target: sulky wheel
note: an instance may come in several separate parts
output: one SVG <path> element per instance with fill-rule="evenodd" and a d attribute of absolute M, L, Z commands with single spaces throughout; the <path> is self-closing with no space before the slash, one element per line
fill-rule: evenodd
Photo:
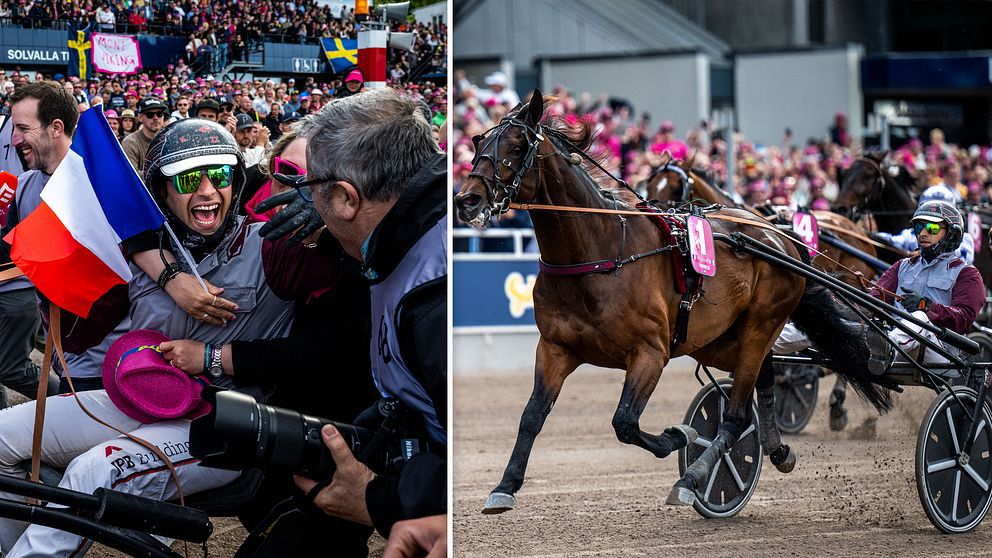
<path fill-rule="evenodd" d="M 992 502 L 990 487 L 992 483 L 992 418 L 987 405 L 982 405 L 972 449 L 963 455 L 961 449 L 968 430 L 977 395 L 971 388 L 959 386 L 953 388 L 956 398 L 947 390 L 942 391 L 932 403 L 922 422 L 917 442 L 916 461 L 917 488 L 924 511 L 935 527 L 948 534 L 965 533 L 977 527 L 985 517 Z M 958 399 L 966 408 L 959 406 Z"/>
<path fill-rule="evenodd" d="M 819 367 L 811 365 L 772 363 L 775 374 L 774 394 L 775 400 L 775 419 L 780 432 L 790 434 L 796 434 L 804 428 L 812 418 L 816 403 L 820 375 Z"/>
<path fill-rule="evenodd" d="M 735 516 L 747 504 L 758 482 L 762 463 L 762 452 L 756 408 L 752 407 L 750 424 L 729 452 L 723 455 L 708 477 L 707 482 L 696 490 L 693 505 L 697 512 L 708 518 L 719 518 Z M 713 383 L 709 383 L 700 390 L 690 404 L 683 422 L 698 431 L 698 439 L 679 451 L 679 462 L 680 476 L 710 444 L 722 420 L 726 402 Z M 732 380 L 722 379 L 718 381 L 729 396 Z"/>

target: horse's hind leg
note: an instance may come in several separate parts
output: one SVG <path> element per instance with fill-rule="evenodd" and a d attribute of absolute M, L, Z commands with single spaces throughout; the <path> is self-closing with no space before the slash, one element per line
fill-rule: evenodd
<path fill-rule="evenodd" d="M 835 374 L 836 378 L 836 382 L 830 397 L 830 405 L 829 421 L 830 429 L 834 431 L 843 431 L 848 422 L 848 415 L 847 411 L 844 407 L 844 402 L 846 398 L 847 386 L 847 380 L 839 374 Z"/>
<path fill-rule="evenodd" d="M 771 354 L 768 354 L 762 363 L 755 386 L 762 447 L 764 452 L 780 472 L 787 473 L 792 471 L 796 463 L 796 458 L 795 454 L 788 445 L 782 443 L 779 430 L 775 421 L 774 402 L 774 371 L 772 367 Z"/>
<path fill-rule="evenodd" d="M 514 495 L 522 485 L 529 457 L 535 440 L 541 429 L 559 394 L 564 381 L 578 366 L 579 361 L 565 348 L 545 342 L 542 337 L 538 344 L 535 371 L 535 384 L 530 398 L 521 416 L 516 442 L 500 483 L 491 493 L 482 511 L 486 514 L 501 513 L 513 509 L 515 502 Z"/>
<path fill-rule="evenodd" d="M 695 497 L 694 492 L 698 487 L 703 486 L 713 469 L 724 454 L 731 449 L 743 432 L 749 421 L 752 396 L 762 363 L 770 349 L 772 339 L 763 338 L 759 332 L 765 329 L 754 324 L 763 324 L 768 318 L 764 316 L 756 316 L 738 326 L 743 331 L 739 335 L 740 347 L 762 347 L 758 349 L 741 349 L 736 367 L 729 403 L 724 412 L 724 418 L 712 443 L 687 469 L 684 474 L 675 484 L 666 502 L 670 505 L 687 505 L 692 503 Z"/>
<path fill-rule="evenodd" d="M 672 426 L 659 435 L 648 434 L 639 428 L 639 419 L 651 395 L 656 387 L 667 359 L 665 355 L 648 354 L 639 354 L 628 366 L 621 398 L 612 422 L 619 441 L 644 448 L 659 458 L 667 457 L 670 453 L 688 445 L 697 437 L 696 431 L 685 425 Z"/>

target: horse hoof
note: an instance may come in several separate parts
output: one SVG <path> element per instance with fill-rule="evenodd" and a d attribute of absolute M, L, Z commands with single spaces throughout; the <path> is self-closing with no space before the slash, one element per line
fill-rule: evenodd
<path fill-rule="evenodd" d="M 693 442 L 698 438 L 698 432 L 693 428 L 684 424 L 678 424 L 670 427 L 665 430 L 665 433 L 670 435 L 678 433 L 680 435 L 685 438 L 685 444 L 678 447 L 683 447 L 687 446 Z"/>
<path fill-rule="evenodd" d="M 797 462 L 797 457 L 795 451 L 789 446 L 784 444 L 779 448 L 785 450 L 785 455 L 780 457 L 780 451 L 775 452 L 775 454 L 771 456 L 771 460 L 774 466 L 782 473 L 789 473 L 793 471 Z"/>
<path fill-rule="evenodd" d="M 848 412 L 841 408 L 839 409 L 831 409 L 829 424 L 831 430 L 837 432 L 843 431 L 846 427 L 848 423 Z"/>
<path fill-rule="evenodd" d="M 666 505 L 679 506 L 683 506 L 692 505 L 695 500 L 695 496 L 694 492 L 684 487 L 674 486 L 671 491 L 666 501 Z"/>
<path fill-rule="evenodd" d="M 515 505 L 515 498 L 513 495 L 504 493 L 494 492 L 488 498 L 482 511 L 483 514 L 497 514 L 512 510 Z"/>

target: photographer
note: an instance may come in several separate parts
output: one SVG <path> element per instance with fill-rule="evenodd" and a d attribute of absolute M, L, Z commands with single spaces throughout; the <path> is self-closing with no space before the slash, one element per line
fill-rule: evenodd
<path fill-rule="evenodd" d="M 430 126 L 414 102 L 390 90 L 374 90 L 336 101 L 300 122 L 299 135 L 307 139 L 308 180 L 295 183 L 300 191 L 284 193 L 278 203 L 288 203 L 296 199 L 313 199 L 313 205 L 297 203 L 295 209 L 286 208 L 263 227 L 262 233 L 278 236 L 305 224 L 314 230 L 321 220 L 348 255 L 362 263 L 362 271 L 371 282 L 372 332 L 372 374 L 383 395 L 396 397 L 414 411 L 409 415 L 429 441 L 432 449 L 415 455 L 406 462 L 400 475 L 373 477 L 372 471 L 356 460 L 332 427 L 324 427 L 324 438 L 338 467 L 334 476 L 323 483 L 297 477 L 297 485 L 315 499 L 314 503 L 328 514 L 373 526 L 386 537 L 396 521 L 446 513 L 446 234 L 446 162 L 432 138 Z"/>

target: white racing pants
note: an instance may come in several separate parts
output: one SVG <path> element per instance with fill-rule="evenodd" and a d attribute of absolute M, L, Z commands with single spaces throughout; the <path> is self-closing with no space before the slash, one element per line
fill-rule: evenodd
<path fill-rule="evenodd" d="M 789 321 L 773 345 L 772 354 L 791 354 L 811 347 L 810 340 Z M 897 328 L 894 328 L 887 332 L 889 339 L 913 357 L 917 358 L 921 344 L 917 339 Z M 946 346 L 938 340 L 935 334 L 905 320 L 899 320 L 908 328 L 929 340 L 937 343 L 946 348 Z M 949 361 L 928 347 L 925 352 L 923 360 L 916 359 L 918 362 L 941 363 Z M 916 319 L 927 323 L 931 323 L 925 312 L 918 310 L 911 314 Z M 895 357 L 895 362 L 906 362 L 906 359 L 898 352 Z"/>
<path fill-rule="evenodd" d="M 71 395 L 48 398 L 42 448 L 42 462 L 66 470 L 59 487 L 90 494 L 97 488 L 102 487 L 159 500 L 177 499 L 176 485 L 167 468 L 154 453 L 86 416 Z M 184 496 L 227 484 L 239 476 L 238 472 L 202 467 L 188 454 L 190 421 L 180 420 L 144 425 L 122 414 L 110 400 L 104 390 L 80 392 L 79 397 L 87 409 L 102 420 L 155 445 L 171 460 L 178 474 Z M 0 518 L 0 550 L 5 558 L 82 556 L 93 542 L 80 536 L 46 527 Z M 35 408 L 35 401 L 26 403 L 0 411 L 0 474 L 24 478 L 26 473 L 18 464 L 30 459 Z M 0 498 L 24 501 L 21 496 L 0 492 Z"/>

